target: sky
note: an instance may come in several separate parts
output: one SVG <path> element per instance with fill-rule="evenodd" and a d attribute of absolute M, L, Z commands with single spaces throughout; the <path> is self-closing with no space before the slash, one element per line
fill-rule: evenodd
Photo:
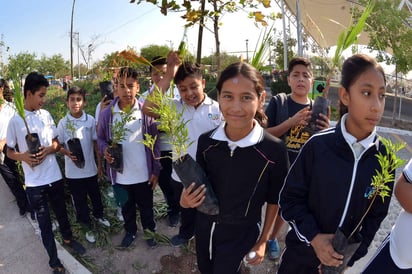
<path fill-rule="evenodd" d="M 103 58 L 105 54 L 133 47 L 137 50 L 151 44 L 172 46 L 177 49 L 183 34 L 185 20 L 175 13 L 170 13 L 166 16 L 162 15 L 157 7 L 151 4 L 143 3 L 139 5 L 129 3 L 129 0 L 77 0 L 75 4 L 74 17 L 74 31 L 79 33 L 80 43 L 86 46 L 92 43 L 95 49 L 91 54 L 91 64 Z M 39 1 L 27 0 L 3 1 L 0 17 L 0 34 L 5 45 L 2 51 L 3 62 L 7 63 L 8 57 L 24 52 L 35 53 L 38 58 L 44 55 L 48 57 L 57 54 L 61 54 L 65 60 L 70 60 L 70 27 L 72 4 L 72 0 L 43 0 Z M 221 42 L 221 51 L 238 55 L 246 56 L 246 38 L 248 42 L 249 57 L 255 47 L 261 31 L 247 15 L 246 11 L 241 11 L 235 15 L 228 13 L 223 15 L 221 28 L 219 33 Z M 202 56 L 209 55 L 215 51 L 214 37 L 212 32 L 204 29 Z M 188 28 L 188 48 L 192 53 L 196 53 L 198 26 Z M 77 63 L 77 46 L 74 44 L 74 59 Z M 213 27 L 209 21 L 208 26 Z M 277 5 L 272 10 L 278 9 Z"/>

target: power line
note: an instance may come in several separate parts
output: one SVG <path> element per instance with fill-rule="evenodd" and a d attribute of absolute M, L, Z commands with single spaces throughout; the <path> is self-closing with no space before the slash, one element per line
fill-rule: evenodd
<path fill-rule="evenodd" d="M 154 7 L 154 8 L 141 15 L 122 24 L 110 30 L 105 33 L 103 33 L 103 35 L 107 35 L 118 30 L 119 29 L 137 20 L 147 15 L 157 9 L 157 7 Z"/>

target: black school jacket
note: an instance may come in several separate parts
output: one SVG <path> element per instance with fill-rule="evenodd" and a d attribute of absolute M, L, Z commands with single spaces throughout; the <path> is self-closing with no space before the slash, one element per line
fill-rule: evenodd
<path fill-rule="evenodd" d="M 386 154 L 384 145 L 376 138 L 373 145 L 364 150 L 359 160 L 356 160 L 352 148 L 343 137 L 340 122 L 336 127 L 327 130 L 311 137 L 302 149 L 287 175 L 283 189 L 281 190 L 279 203 L 282 216 L 292 227 L 295 235 L 291 235 L 289 244 L 298 244 L 309 245 L 311 240 L 319 233 L 334 234 L 343 218 L 342 231 L 348 236 L 359 222 L 371 201 L 364 195 L 370 191 L 371 178 L 376 174 L 376 170 L 381 170 L 376 155 L 379 152 Z M 380 224 L 387 214 L 390 201 L 390 197 L 386 197 L 383 203 L 381 198 L 377 197 L 361 226 L 360 233 L 363 238 L 362 244 L 356 252 L 349 264 L 362 257 L 367 253 L 367 249 L 380 226 Z M 392 180 L 388 185 L 392 191 L 394 182 Z"/>
<path fill-rule="evenodd" d="M 216 221 L 221 223 L 244 224 L 255 224 L 260 222 L 262 205 L 266 202 L 273 204 L 277 204 L 280 190 L 282 187 L 289 165 L 286 148 L 281 140 L 263 131 L 260 141 L 254 145 L 246 147 L 237 147 L 232 154 L 226 141 L 222 141 L 216 140 L 210 137 L 216 129 L 203 134 L 199 137 L 196 158 L 196 160 L 205 172 L 218 198 L 220 210 L 220 215 L 216 217 Z"/>

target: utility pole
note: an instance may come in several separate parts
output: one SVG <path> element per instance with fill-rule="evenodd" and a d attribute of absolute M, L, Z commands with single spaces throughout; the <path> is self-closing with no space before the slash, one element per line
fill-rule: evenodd
<path fill-rule="evenodd" d="M 77 32 L 73 33 L 77 35 L 77 53 L 78 61 L 77 59 L 78 71 L 78 80 L 80 80 L 80 75 L 81 77 L 80 72 L 80 47 L 79 32 Z"/>
<path fill-rule="evenodd" d="M 1 72 L 0 74 L 3 78 L 4 77 L 3 72 L 4 74 L 3 69 L 3 54 L 4 40 L 4 36 L 5 35 L 1 34 L 0 43 L 0 72 Z"/>
<path fill-rule="evenodd" d="M 246 41 L 246 61 L 249 62 L 248 47 L 248 39 L 244 40 Z"/>
<path fill-rule="evenodd" d="M 73 80 L 74 75 L 73 66 L 73 18 L 74 14 L 75 0 L 73 0 L 71 16 L 71 22 L 70 39 L 70 49 L 71 71 L 71 79 Z"/>

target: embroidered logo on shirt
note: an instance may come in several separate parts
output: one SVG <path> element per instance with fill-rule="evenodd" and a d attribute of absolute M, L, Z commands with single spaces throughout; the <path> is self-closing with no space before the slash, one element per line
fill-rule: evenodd
<path fill-rule="evenodd" d="M 208 116 L 209 119 L 215 121 L 220 119 L 220 115 L 218 114 L 209 113 Z"/>

